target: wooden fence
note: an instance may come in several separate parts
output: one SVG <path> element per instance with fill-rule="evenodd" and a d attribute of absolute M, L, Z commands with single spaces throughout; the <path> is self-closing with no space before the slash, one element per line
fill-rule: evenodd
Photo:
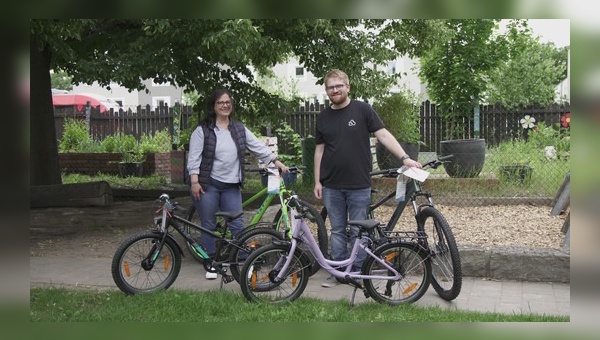
<path fill-rule="evenodd" d="M 84 108 L 79 112 L 76 107 L 55 108 L 55 123 L 57 136 L 59 140 L 63 133 L 63 126 L 65 118 L 89 119 L 90 131 L 95 139 L 100 140 L 107 136 L 120 132 L 127 134 L 132 134 L 139 140 L 142 134 L 160 131 L 166 128 L 173 134 L 175 117 L 179 122 L 178 129 L 187 129 L 189 121 L 193 114 L 191 107 L 187 106 L 172 107 L 160 106 L 153 110 L 150 106 L 143 107 L 138 106 L 136 110 L 132 110 L 100 113 L 96 108 Z M 537 123 L 543 122 L 547 125 L 554 125 L 559 123 L 562 116 L 571 110 L 569 106 L 554 105 L 543 108 L 533 108 L 514 110 L 507 110 L 500 106 L 489 105 L 481 105 L 479 114 L 480 128 L 479 137 L 486 139 L 487 146 L 495 146 L 502 142 L 519 136 L 524 131 L 518 121 L 527 114 L 535 118 Z M 444 132 L 443 122 L 436 109 L 435 104 L 426 101 L 422 103 L 420 111 L 422 141 L 426 144 L 421 146 L 420 150 L 424 152 L 438 152 L 440 142 L 443 138 Z M 330 102 L 326 101 L 321 104 L 317 102 L 312 103 L 308 102 L 294 111 L 285 114 L 285 121 L 303 138 L 310 136 L 315 136 L 315 129 L 316 117 L 321 110 L 328 106 Z M 471 138 L 475 136 L 474 121 L 469 121 L 464 138 Z M 284 153 L 287 148 L 284 140 L 279 138 L 279 151 Z"/>
<path fill-rule="evenodd" d="M 76 106 L 55 108 L 55 124 L 57 140 L 63 135 L 65 119 L 69 118 L 80 119 L 87 119 L 89 123 L 91 135 L 97 140 L 103 140 L 106 136 L 113 135 L 118 133 L 131 134 L 135 136 L 138 141 L 144 133 L 152 134 L 157 131 L 168 129 L 170 135 L 173 135 L 175 118 L 178 118 L 179 123 L 178 128 L 185 129 L 188 127 L 188 122 L 194 113 L 191 106 L 169 107 L 165 105 L 160 106 L 153 109 L 148 105 L 144 107 L 139 106 L 134 110 L 107 111 L 102 114 L 97 108 L 91 107 L 89 108 L 83 107 L 80 111 Z"/>
<path fill-rule="evenodd" d="M 555 126 L 561 122 L 560 118 L 570 111 L 570 106 L 563 106 L 555 104 L 544 108 L 532 108 L 513 110 L 509 110 L 497 105 L 480 105 L 479 112 L 480 129 L 478 137 L 486 139 L 486 146 L 495 146 L 504 141 L 513 139 L 522 136 L 523 130 L 519 122 L 526 114 L 536 118 L 536 123 L 543 122 L 547 125 Z M 420 125 L 421 141 L 425 144 L 420 147 L 420 151 L 438 153 L 440 143 L 444 138 L 444 127 L 443 120 L 438 113 L 436 105 L 428 101 L 423 101 L 420 110 Z M 316 117 L 320 111 L 330 104 L 326 100 L 325 104 L 313 103 L 306 103 L 295 111 L 286 115 L 284 120 L 302 137 L 315 136 Z M 474 121 L 464 122 L 467 127 L 463 138 L 476 138 Z M 285 141 L 281 140 L 279 146 L 280 150 L 286 150 Z"/>

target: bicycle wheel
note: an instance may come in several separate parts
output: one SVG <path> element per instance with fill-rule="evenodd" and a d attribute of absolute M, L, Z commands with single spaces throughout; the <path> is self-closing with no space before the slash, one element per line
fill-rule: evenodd
<path fill-rule="evenodd" d="M 165 243 L 160 253 L 153 266 L 146 264 L 148 257 L 159 243 L 162 237 L 160 234 L 148 231 L 133 236 L 121 244 L 115 253 L 112 262 L 111 268 L 113 279 L 119 289 L 128 294 L 135 294 L 150 293 L 170 287 L 176 279 L 180 271 L 182 262 L 181 255 L 179 248 L 171 238 L 166 238 Z"/>
<path fill-rule="evenodd" d="M 316 232 L 316 239 L 320 250 L 325 258 L 329 258 L 329 249 L 327 231 L 325 225 L 321 216 L 314 207 L 303 202 L 301 203 L 307 208 L 310 218 L 304 219 L 315 236 L 315 230 Z M 321 268 L 315 257 L 314 257 L 306 244 L 302 243 L 299 246 L 309 259 L 311 264 L 309 271 L 310 276 L 314 275 Z M 283 230 L 280 226 L 281 220 L 282 212 L 280 209 L 276 215 L 274 221 L 277 226 L 277 230 Z"/>
<path fill-rule="evenodd" d="M 375 250 L 374 254 L 400 273 L 401 277 L 399 280 L 387 279 L 364 279 L 363 283 L 369 295 L 376 301 L 392 305 L 396 305 L 414 302 L 421 298 L 428 288 L 430 283 L 430 277 L 431 267 L 426 255 L 420 246 L 416 244 L 397 242 L 385 244 Z M 383 276 L 388 275 L 393 277 L 393 273 L 374 258 L 369 256 L 365 261 L 362 268 L 362 272 L 366 275 L 376 275 Z"/>
<path fill-rule="evenodd" d="M 188 210 L 186 215 L 186 219 L 191 222 L 197 225 L 200 225 L 200 218 L 193 204 L 192 204 Z M 186 239 L 185 243 L 188 251 L 195 260 L 201 263 L 204 263 L 204 260 L 199 253 L 197 253 L 191 243 L 190 244 Z M 184 225 L 185 232 L 191 235 L 193 239 L 199 242 L 201 233 L 200 230 L 189 226 L 190 225 Z"/>
<path fill-rule="evenodd" d="M 239 276 L 244 261 L 248 258 L 249 254 L 264 246 L 272 244 L 274 239 L 283 240 L 283 235 L 271 228 L 264 228 L 259 228 L 251 229 L 244 233 L 239 235 L 237 243 L 242 249 L 231 245 L 230 255 L 228 260 L 230 267 L 231 274 L 238 283 L 239 281 Z"/>
<path fill-rule="evenodd" d="M 436 209 L 432 207 L 425 207 L 418 213 L 418 230 L 427 234 L 427 241 L 430 251 L 430 260 L 432 264 L 432 286 L 441 298 L 448 301 L 455 299 L 460 294 L 462 283 L 462 275 L 460 257 L 456 243 L 450 227 L 441 213 Z"/>
<path fill-rule="evenodd" d="M 289 255 L 289 245 L 274 245 L 265 246 L 254 252 L 250 256 L 243 265 L 240 275 L 240 285 L 243 295 L 251 302 L 279 303 L 292 301 L 298 298 L 303 292 L 306 287 L 309 277 L 308 269 L 309 264 L 305 256 L 300 256 L 299 251 L 292 254 L 292 259 L 286 274 L 280 282 L 274 282 L 275 277 L 279 274 L 281 266 L 284 264 Z"/>

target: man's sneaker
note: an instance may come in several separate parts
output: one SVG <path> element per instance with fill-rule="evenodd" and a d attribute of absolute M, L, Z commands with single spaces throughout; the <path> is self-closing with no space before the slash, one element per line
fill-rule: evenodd
<path fill-rule="evenodd" d="M 339 283 L 336 278 L 336 277 L 332 275 L 328 277 L 321 285 L 323 287 L 329 288 L 337 286 Z"/>
<path fill-rule="evenodd" d="M 211 280 L 216 279 L 218 276 L 219 275 L 215 272 L 211 272 L 207 271 L 205 277 L 207 278 L 205 279 Z M 211 267 L 211 271 L 213 271 L 216 269 L 213 267 Z"/>

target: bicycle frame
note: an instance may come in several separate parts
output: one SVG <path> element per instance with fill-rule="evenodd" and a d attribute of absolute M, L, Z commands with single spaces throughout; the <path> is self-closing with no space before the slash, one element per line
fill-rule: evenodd
<path fill-rule="evenodd" d="M 276 196 L 278 196 L 282 209 L 283 218 L 286 226 L 290 226 L 288 217 L 287 216 L 287 207 L 284 208 L 285 204 L 284 204 L 291 195 L 293 195 L 293 191 L 286 188 L 285 183 L 280 176 L 280 186 L 279 193 L 273 194 L 268 193 L 268 186 L 262 189 L 249 198 L 242 202 L 242 209 L 247 207 L 261 198 L 261 197 L 266 196 L 260 206 L 254 214 L 248 224 L 242 232 L 252 228 L 258 224 L 273 224 L 270 222 L 261 222 L 268 208 L 269 208 Z M 193 212 L 192 213 L 188 212 L 188 218 L 197 212 L 193 204 L 190 208 Z M 294 167 L 290 168 L 293 174 L 300 172 Z M 264 170 L 258 170 L 262 172 Z"/>
<path fill-rule="evenodd" d="M 249 224 L 246 228 L 251 227 L 259 223 L 262 219 L 268 208 L 271 204 L 274 198 L 278 197 L 281 205 L 282 213 L 282 217 L 286 226 L 290 226 L 288 215 L 288 211 L 286 201 L 293 195 L 293 191 L 287 189 L 283 180 L 280 177 L 280 188 L 278 194 L 268 194 L 268 186 L 262 189 L 251 197 L 246 200 L 242 203 L 242 208 L 246 207 L 257 200 L 262 196 L 267 195 L 261 205 L 257 211 L 253 216 Z"/>
<path fill-rule="evenodd" d="M 385 262 L 386 261 L 375 256 L 373 252 L 363 243 L 362 233 L 360 233 L 353 246 L 350 257 L 345 260 L 338 261 L 326 259 L 320 250 L 315 239 L 303 218 L 298 216 L 295 209 L 290 209 L 290 216 L 292 221 L 292 236 L 291 241 L 290 254 L 294 254 L 298 246 L 298 240 L 308 245 L 310 251 L 316 259 L 320 266 L 328 272 L 338 278 L 367 279 L 401 280 L 401 276 L 398 271 Z M 351 265 L 357 257 L 359 249 L 364 250 L 369 256 L 374 257 L 376 261 L 386 268 L 390 272 L 394 274 L 393 279 L 388 275 L 364 275 L 359 272 L 351 272 Z M 275 279 L 276 283 L 282 280 L 294 256 L 287 256 L 284 263 L 278 263 L 277 266 L 281 265 L 281 269 Z M 340 267 L 347 267 L 344 271 L 339 270 Z M 367 237 L 366 240 L 371 241 Z"/>
<path fill-rule="evenodd" d="M 392 231 L 402 214 L 409 201 L 412 203 L 414 216 L 416 217 L 423 206 L 434 206 L 430 193 L 422 191 L 421 183 L 413 179 L 412 179 L 408 182 L 413 185 L 407 185 L 408 190 L 404 201 L 398 203 L 395 208 L 390 219 L 384 228 L 386 232 Z M 376 203 L 370 205 L 369 215 L 371 219 L 373 217 L 372 212 L 376 209 L 396 196 L 396 192 L 395 190 Z M 425 197 L 428 203 L 424 205 L 418 205 L 417 200 L 418 196 Z"/>
<path fill-rule="evenodd" d="M 167 230 L 169 226 L 173 226 L 176 231 L 188 242 L 192 245 L 199 255 L 206 260 L 211 258 L 209 256 L 190 234 L 185 231 L 185 225 L 199 230 L 217 239 L 225 241 L 228 245 L 232 245 L 241 249 L 243 248 L 220 233 L 207 229 L 184 218 L 176 215 L 172 213 L 174 209 L 171 203 L 167 201 L 162 206 L 162 217 L 155 217 L 155 224 L 158 218 L 162 218 L 159 230 L 163 233 L 163 237 L 159 245 L 152 256 L 153 261 L 157 258 L 168 234 Z"/>

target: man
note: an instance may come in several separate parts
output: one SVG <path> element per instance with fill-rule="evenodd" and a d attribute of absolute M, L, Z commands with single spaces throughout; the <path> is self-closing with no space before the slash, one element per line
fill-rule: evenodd
<path fill-rule="evenodd" d="M 347 74 L 340 70 L 334 69 L 325 76 L 324 85 L 332 105 L 320 112 L 316 122 L 316 145 L 314 159 L 314 169 L 315 181 L 314 194 L 317 199 L 322 199 L 327 210 L 332 229 L 330 241 L 332 259 L 338 261 L 348 259 L 348 243 L 346 229 L 348 220 L 362 220 L 367 219 L 370 202 L 372 159 L 370 136 L 373 132 L 380 143 L 407 166 L 421 167 L 420 163 L 409 158 L 396 139 L 385 127 L 378 115 L 368 103 L 349 99 L 350 86 Z M 359 270 L 366 255 L 362 250 L 353 266 L 353 270 Z M 321 286 L 326 287 L 334 287 L 339 283 L 334 276 L 330 276 Z M 358 228 L 352 226 L 351 231 L 350 245 L 353 245 L 358 235 Z"/>

